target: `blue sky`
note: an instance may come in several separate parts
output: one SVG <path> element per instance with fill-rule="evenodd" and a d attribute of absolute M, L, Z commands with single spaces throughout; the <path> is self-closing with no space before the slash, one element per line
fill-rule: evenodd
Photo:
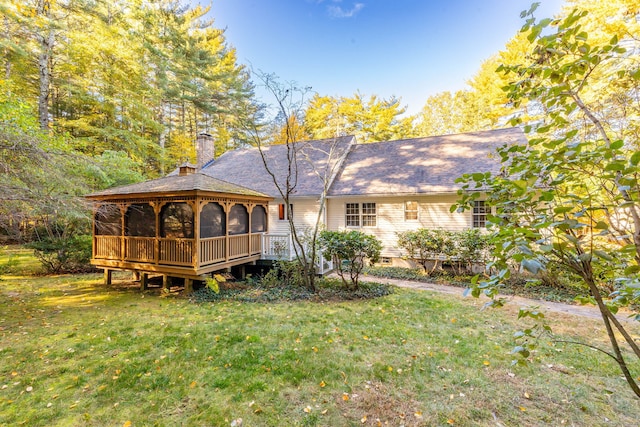
<path fill-rule="evenodd" d="M 293 81 L 303 86 L 310 86 L 321 95 L 351 96 L 357 91 L 366 96 L 373 95 L 388 98 L 394 95 L 401 98 L 409 113 L 418 113 L 429 96 L 445 90 L 454 91 L 463 89 L 483 61 L 499 51 L 521 26 L 520 11 L 530 8 L 531 0 L 250 0 L 213 0 L 210 14 L 216 28 L 225 28 L 227 42 L 236 48 L 239 62 L 266 73 L 273 73 L 284 81 Z M 560 11 L 563 0 L 540 0 L 541 5 L 536 14 L 539 18 L 550 16 Z M 267 103 L 273 102 L 258 90 L 257 94 Z M 198 0 L 205 6 L 210 0 Z"/>

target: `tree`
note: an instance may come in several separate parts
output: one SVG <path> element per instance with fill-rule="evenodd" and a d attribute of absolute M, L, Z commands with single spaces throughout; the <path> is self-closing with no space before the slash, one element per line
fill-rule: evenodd
<path fill-rule="evenodd" d="M 337 273 L 341 278 L 345 287 L 349 288 L 346 277 L 347 273 L 349 276 L 349 281 L 353 290 L 358 289 L 360 275 L 365 266 L 367 261 L 372 264 L 378 262 L 382 248 L 382 244 L 375 236 L 369 235 L 357 230 L 345 231 L 331 231 L 325 230 L 320 233 L 320 245 L 323 249 L 325 254 L 333 259 L 334 267 Z"/>
<path fill-rule="evenodd" d="M 296 258 L 302 267 L 306 287 L 310 290 L 315 291 L 316 262 L 319 257 L 317 242 L 322 223 L 329 187 L 348 151 L 338 138 L 329 138 L 323 145 L 309 148 L 298 139 L 303 135 L 304 125 L 300 126 L 292 117 L 300 117 L 305 105 L 307 89 L 299 88 L 295 83 L 281 84 L 273 75 L 257 74 L 267 90 L 271 93 L 276 101 L 276 125 L 282 124 L 282 129 L 274 140 L 273 134 L 265 134 L 261 131 L 260 120 L 256 117 L 246 123 L 247 129 L 252 135 L 254 144 L 259 149 L 264 168 L 274 184 L 284 204 Z M 295 226 L 293 214 L 290 210 L 291 198 L 295 193 L 303 163 L 310 170 L 306 171 L 318 178 L 321 183 L 321 188 L 318 200 L 318 210 L 311 229 L 302 230 Z M 274 142 L 285 148 L 284 163 L 281 158 L 271 158 L 268 151 L 269 144 Z M 311 157 L 318 157 L 318 153 L 324 159 L 320 162 L 313 161 Z M 313 154 L 314 149 L 320 151 Z"/>
<path fill-rule="evenodd" d="M 5 235 L 16 241 L 27 241 L 35 239 L 54 238 L 79 232 L 88 232 L 89 212 L 82 196 L 90 190 L 87 184 L 89 176 L 95 172 L 89 159 L 68 149 L 66 142 L 63 138 L 52 136 L 40 129 L 36 112 L 17 96 L 0 85 L 0 160 L 0 228 Z"/>
<path fill-rule="evenodd" d="M 486 190 L 487 203 L 495 210 L 490 217 L 496 273 L 486 280 L 477 280 L 471 292 L 475 297 L 484 294 L 492 298 L 491 305 L 500 306 L 504 301 L 497 297 L 497 286 L 509 277 L 511 260 L 534 275 L 545 268 L 560 267 L 581 283 L 585 293 L 583 300 L 597 305 L 610 343 L 610 350 L 597 348 L 615 360 L 633 392 L 640 398 L 640 387 L 629 366 L 628 358 L 640 359 L 640 348 L 627 329 L 614 315 L 620 307 L 628 307 L 636 320 L 640 320 L 638 305 L 640 301 L 640 149 L 636 121 L 640 114 L 640 70 L 636 54 L 640 49 L 640 38 L 629 34 L 622 40 L 616 33 L 609 38 L 599 37 L 592 43 L 584 26 L 589 13 L 575 8 L 560 18 L 537 20 L 532 16 L 535 6 L 522 17 L 528 17 L 523 29 L 533 47 L 531 57 L 523 65 L 506 65 L 500 68 L 513 80 L 506 90 L 515 107 L 526 101 L 537 104 L 544 113 L 539 120 L 523 126 L 530 136 L 527 144 L 499 149 L 503 170 L 498 176 L 480 172 L 463 177 L 464 186 L 458 206 L 468 208 Z M 538 324 L 517 333 L 521 343 L 514 351 L 526 359 L 536 347 L 536 338 L 550 330 L 540 312 L 522 309 L 519 316 L 534 319 Z M 639 16 L 637 8 L 627 10 L 626 20 L 636 21 Z M 622 351 L 625 342 L 631 353 Z M 516 124 L 522 120 L 516 117 L 512 122 Z"/>
<path fill-rule="evenodd" d="M 311 99 L 305 111 L 305 121 L 308 132 L 315 138 L 329 138 L 347 135 L 355 135 L 360 143 L 384 141 L 403 138 L 411 134 L 413 117 L 401 117 L 407 109 L 401 106 L 401 100 L 397 98 L 381 99 L 372 94 L 367 101 L 362 94 L 357 93 L 352 97 L 342 97 L 338 98 L 316 95 Z"/>

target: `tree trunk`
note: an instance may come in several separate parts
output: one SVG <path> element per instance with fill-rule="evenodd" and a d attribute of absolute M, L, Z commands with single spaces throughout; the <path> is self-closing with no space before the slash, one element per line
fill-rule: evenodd
<path fill-rule="evenodd" d="M 37 35 L 40 46 L 40 52 L 38 56 L 39 85 L 38 106 L 38 117 L 40 128 L 45 131 L 49 129 L 49 103 L 51 79 L 51 60 L 55 38 L 55 34 L 52 28 L 42 29 L 42 33 Z M 43 0 L 39 3 L 38 14 L 42 16 L 48 24 L 50 17 L 50 11 L 51 5 L 49 0 Z"/>

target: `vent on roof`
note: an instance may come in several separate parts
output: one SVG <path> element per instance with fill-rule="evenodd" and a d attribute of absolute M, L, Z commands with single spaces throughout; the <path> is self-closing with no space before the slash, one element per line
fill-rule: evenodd
<path fill-rule="evenodd" d="M 191 165 L 186 164 L 179 166 L 179 176 L 184 176 L 188 175 L 193 174 L 196 172 L 196 168 Z"/>

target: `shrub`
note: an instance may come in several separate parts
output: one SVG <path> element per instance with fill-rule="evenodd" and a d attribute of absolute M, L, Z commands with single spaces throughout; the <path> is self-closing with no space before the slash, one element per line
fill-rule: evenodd
<path fill-rule="evenodd" d="M 282 287 L 305 287 L 306 283 L 304 279 L 304 269 L 300 262 L 296 260 L 290 261 L 280 260 L 274 262 L 274 265 L 272 269 L 268 271 L 260 281 L 261 285 L 267 288 Z"/>
<path fill-rule="evenodd" d="M 398 246 L 406 251 L 407 258 L 415 262 L 421 266 L 426 273 L 429 262 L 434 262 L 430 272 L 431 273 L 436 270 L 441 260 L 448 258 L 448 254 L 452 251 L 453 242 L 451 238 L 451 233 L 441 229 L 434 229 L 420 228 L 420 229 L 397 233 L 398 239 Z"/>
<path fill-rule="evenodd" d="M 90 235 L 79 235 L 70 237 L 48 237 L 31 243 L 27 246 L 34 249 L 34 254 L 43 266 L 46 273 L 53 274 L 68 272 L 78 272 L 91 270 L 90 262 L 92 251 L 92 239 Z"/>
<path fill-rule="evenodd" d="M 465 270 L 468 272 L 472 272 L 474 264 L 486 265 L 486 251 L 489 245 L 489 238 L 487 234 L 482 233 L 480 229 L 473 228 L 461 231 L 452 232 L 452 238 L 454 241 L 454 248 L 453 257 L 457 262 L 459 275 Z"/>
<path fill-rule="evenodd" d="M 458 274 L 462 274 L 465 270 L 470 272 L 475 264 L 486 264 L 486 252 L 489 243 L 488 236 L 477 229 L 469 229 L 461 231 L 453 231 L 438 229 L 430 229 L 423 228 L 415 230 L 398 233 L 398 247 L 404 250 L 407 258 L 420 265 L 426 273 L 429 262 L 434 262 L 428 274 L 432 274 L 444 260 L 451 262 Z"/>
<path fill-rule="evenodd" d="M 375 237 L 355 230 L 351 231 L 325 231 L 320 232 L 319 242 L 320 246 L 326 255 L 332 258 L 337 273 L 341 278 L 345 287 L 350 287 L 354 290 L 358 289 L 359 276 L 363 269 L 367 260 L 371 263 L 378 262 L 382 248 L 381 242 Z M 351 285 L 350 286 L 345 277 L 348 272 Z"/>

